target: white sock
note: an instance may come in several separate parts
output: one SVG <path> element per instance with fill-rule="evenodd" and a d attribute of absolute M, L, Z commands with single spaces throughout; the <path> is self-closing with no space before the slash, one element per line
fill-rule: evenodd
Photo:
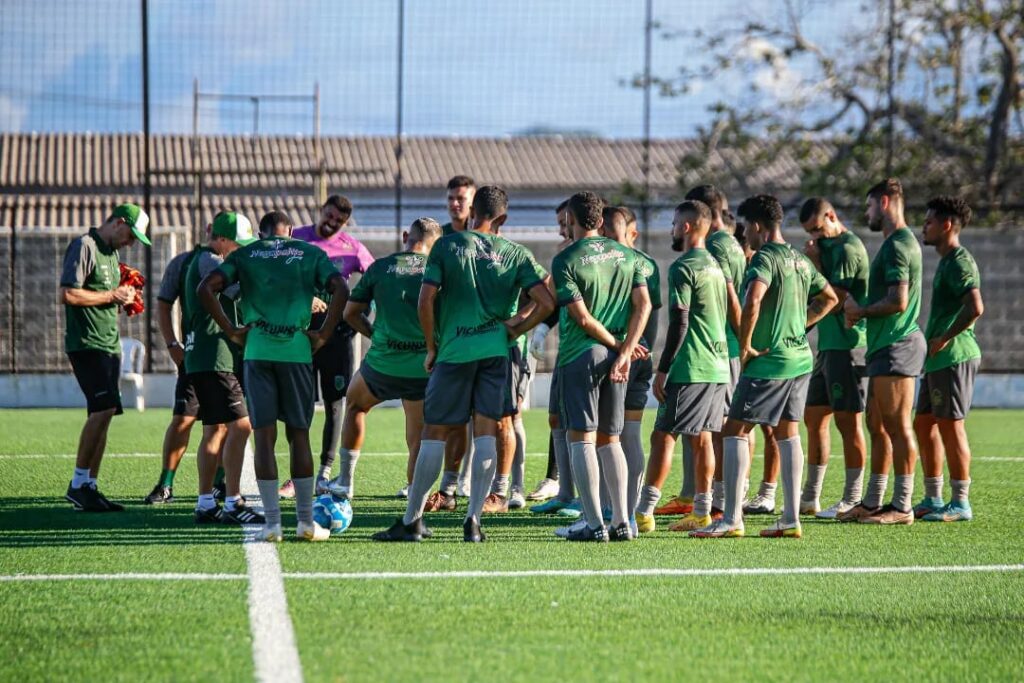
<path fill-rule="evenodd" d="M 201 494 L 198 496 L 197 509 L 204 510 L 208 510 L 216 507 L 216 501 L 214 495 L 212 494 Z"/>
<path fill-rule="evenodd" d="M 80 488 L 88 483 L 89 479 L 89 468 L 76 468 L 74 470 L 73 478 L 71 482 L 71 488 Z"/>

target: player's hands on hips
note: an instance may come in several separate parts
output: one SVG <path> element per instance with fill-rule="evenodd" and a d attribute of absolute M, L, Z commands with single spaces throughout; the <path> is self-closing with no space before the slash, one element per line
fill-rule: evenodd
<path fill-rule="evenodd" d="M 311 311 L 314 314 L 322 313 L 327 310 L 328 306 L 324 301 L 314 296 L 312 300 Z"/>
<path fill-rule="evenodd" d="M 426 355 L 424 363 L 424 368 L 427 373 L 431 373 L 436 363 L 437 351 L 428 349 Z"/>
<path fill-rule="evenodd" d="M 515 330 L 515 325 L 512 319 L 503 321 L 503 323 L 506 331 L 507 339 L 512 340 L 519 336 Z"/>
<path fill-rule="evenodd" d="M 949 345 L 950 341 L 940 336 L 929 340 L 928 345 L 928 357 L 934 357 Z"/>
<path fill-rule="evenodd" d="M 241 327 L 236 327 L 230 332 L 227 335 L 230 340 L 231 341 L 239 346 L 244 348 L 247 335 L 250 328 L 249 326 L 243 326 Z"/>
<path fill-rule="evenodd" d="M 111 291 L 113 302 L 119 305 L 125 305 L 134 301 L 136 294 L 135 288 L 129 285 L 122 285 Z"/>
<path fill-rule="evenodd" d="M 863 308 L 855 301 L 853 297 L 847 297 L 844 303 L 844 314 L 846 327 L 851 328 L 864 317 Z"/>
<path fill-rule="evenodd" d="M 664 403 L 666 399 L 665 386 L 667 379 L 666 373 L 660 371 L 656 373 L 653 382 L 652 389 L 655 397 L 659 403 Z"/>
<path fill-rule="evenodd" d="M 544 359 L 545 345 L 546 337 L 550 330 L 549 326 L 541 322 L 534 330 L 529 348 L 530 354 L 539 361 Z"/>

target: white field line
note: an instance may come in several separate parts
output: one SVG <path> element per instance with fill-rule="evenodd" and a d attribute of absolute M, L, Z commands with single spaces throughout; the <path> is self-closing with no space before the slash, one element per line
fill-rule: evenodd
<path fill-rule="evenodd" d="M 686 578 L 691 577 L 779 576 L 834 575 L 926 574 L 1024 572 L 1024 564 L 1000 564 L 996 565 L 968 565 L 849 567 L 729 568 L 652 568 L 589 570 L 495 570 L 435 572 L 288 572 L 279 574 L 284 579 L 309 580 L 430 580 L 435 579 L 564 577 L 581 578 L 670 577 Z M 126 574 L 68 574 L 46 575 L 40 574 L 0 575 L 0 582 L 81 580 L 85 581 L 152 580 L 244 580 L 246 575 L 239 574 Z"/>
<path fill-rule="evenodd" d="M 248 606 L 256 681 L 263 683 L 301 683 L 303 676 L 293 626 L 288 608 L 281 566 L 276 545 L 261 541 L 258 536 L 260 525 L 246 525 L 244 543 L 249 581 Z M 263 510 L 255 475 L 252 452 L 248 448 L 240 488 L 247 501 L 251 501 L 254 508 Z"/>
<path fill-rule="evenodd" d="M 67 453 L 55 454 L 35 453 L 28 454 L 0 454 L 0 460 L 63 459 L 75 459 L 77 454 Z M 1024 456 L 974 456 L 971 461 L 978 462 L 1024 462 Z M 151 452 L 153 453 L 105 453 L 104 458 L 130 459 L 135 458 L 161 458 L 161 453 Z M 361 457 L 408 457 L 406 452 L 370 452 L 363 453 Z M 531 458 L 548 457 L 546 452 L 530 452 L 525 455 Z"/>

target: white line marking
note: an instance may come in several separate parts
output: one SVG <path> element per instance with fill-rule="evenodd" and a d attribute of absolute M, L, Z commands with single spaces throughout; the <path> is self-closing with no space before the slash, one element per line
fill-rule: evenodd
<path fill-rule="evenodd" d="M 252 646 L 256 680 L 261 682 L 300 683 L 303 679 L 293 626 L 288 608 L 281 566 L 275 544 L 261 541 L 258 537 L 259 525 L 246 525 L 244 542 L 249 582 L 249 615 L 252 638 Z M 244 466 L 240 488 L 243 494 L 259 510 L 262 506 L 254 472 L 253 458 L 250 452 Z"/>
<path fill-rule="evenodd" d="M 417 580 L 436 579 L 570 577 L 574 578 L 679 577 L 779 576 L 822 575 L 932 574 L 955 573 L 995 573 L 1024 571 L 1024 564 L 987 565 L 855 567 L 711 568 L 652 568 L 589 570 L 517 570 L 430 572 L 291 572 L 279 573 L 283 579 L 311 580 Z M 125 573 L 121 574 L 30 574 L 0 575 L 0 582 L 39 581 L 51 581 L 186 580 L 241 580 L 248 577 L 242 574 L 183 574 L 167 573 L 159 574 Z M 272 544 L 251 544 L 274 548 Z"/>

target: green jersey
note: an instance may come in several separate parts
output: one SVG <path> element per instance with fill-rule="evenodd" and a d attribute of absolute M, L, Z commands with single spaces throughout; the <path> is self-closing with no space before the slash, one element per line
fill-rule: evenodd
<path fill-rule="evenodd" d="M 846 291 L 860 305 L 866 304 L 869 262 L 867 252 L 861 240 L 852 232 L 848 230 L 833 238 L 822 238 L 817 241 L 823 275 L 829 283 Z M 846 328 L 844 309 L 839 306 L 818 323 L 818 350 L 848 350 L 865 346 L 866 340 L 866 321 L 861 319 L 853 328 Z"/>
<path fill-rule="evenodd" d="M 376 311 L 371 346 L 364 361 L 376 371 L 397 377 L 424 378 L 428 376 L 424 368 L 426 344 L 418 318 L 417 307 L 427 256 L 412 252 L 400 252 L 375 261 L 368 268 L 351 293 L 349 300 L 365 304 L 374 304 Z"/>
<path fill-rule="evenodd" d="M 186 271 L 183 285 L 182 312 L 186 330 L 184 348 L 185 355 L 184 366 L 187 373 L 215 371 L 236 373 L 240 371 L 241 348 L 229 340 L 211 316 L 203 307 L 196 290 L 203 279 L 221 265 L 224 259 L 208 247 L 200 247 L 190 261 Z M 230 322 L 237 325 L 236 305 L 232 297 L 237 297 L 237 287 L 233 286 L 220 294 L 220 302 Z"/>
<path fill-rule="evenodd" d="M 438 340 L 438 362 L 463 363 L 494 357 L 507 357 L 510 342 L 503 322 L 514 315 L 521 290 L 530 288 L 542 282 L 547 274 L 526 248 L 501 236 L 468 230 L 443 237 L 435 243 L 427 260 L 423 282 L 439 287 L 435 334 Z"/>
<path fill-rule="evenodd" d="M 638 249 L 633 249 L 636 253 L 638 265 L 646 282 L 652 307 L 652 311 L 643 335 L 641 339 L 641 344 L 650 350 L 657 339 L 647 338 L 656 335 L 656 311 L 662 307 L 662 300 L 660 282 L 660 270 L 656 261 L 646 253 Z"/>
<path fill-rule="evenodd" d="M 457 231 L 454 228 L 451 222 L 449 222 L 442 225 L 442 236 L 447 236 L 452 234 L 456 234 Z"/>
<path fill-rule="evenodd" d="M 980 277 L 975 260 L 966 248 L 959 246 L 941 258 L 934 276 L 931 307 L 925 335 L 929 341 L 940 337 L 949 330 L 961 311 L 963 298 L 971 289 L 980 288 Z M 934 356 L 927 356 L 924 368 L 926 372 L 932 372 L 981 357 L 981 352 L 972 325 L 952 339 L 944 349 Z"/>
<path fill-rule="evenodd" d="M 917 319 L 920 311 L 922 266 L 921 250 L 916 238 L 908 227 L 895 230 L 884 242 L 870 265 L 867 302 L 868 306 L 886 298 L 889 286 L 903 282 L 908 283 L 908 306 L 904 312 L 890 315 L 882 318 L 868 318 L 866 322 L 867 355 L 870 356 L 879 350 L 905 338 L 919 329 Z"/>
<path fill-rule="evenodd" d="M 242 324 L 250 327 L 245 344 L 244 359 L 302 363 L 312 363 L 311 345 L 305 331 L 310 323 L 312 298 L 315 290 L 326 288 L 328 281 L 339 272 L 322 249 L 306 242 L 289 238 L 275 237 L 261 240 L 235 250 L 219 268 L 229 285 L 238 282 L 240 286 L 240 311 Z"/>
<path fill-rule="evenodd" d="M 725 276 L 718 262 L 705 248 L 690 249 L 673 263 L 668 273 L 670 305 L 675 309 L 688 311 L 688 325 L 687 332 L 669 370 L 668 381 L 674 383 L 728 383 L 730 379 L 729 351 L 726 337 L 728 296 Z"/>
<path fill-rule="evenodd" d="M 743 376 L 765 379 L 790 379 L 809 373 L 813 367 L 813 358 L 806 335 L 807 307 L 809 298 L 821 292 L 829 284 L 808 258 L 787 243 L 768 242 L 753 255 L 748 271 L 748 287 L 756 280 L 768 285 L 752 335 L 752 346 L 755 350 L 768 352 L 749 361 L 742 371 Z"/>
<path fill-rule="evenodd" d="M 631 289 L 647 285 L 636 251 L 607 238 L 595 236 L 577 240 L 554 257 L 552 268 L 558 302 L 560 306 L 558 361 L 559 366 L 567 365 L 599 342 L 584 331 L 570 315 L 567 305 L 576 301 L 583 301 L 589 313 L 605 327 L 619 342 L 625 338 L 632 309 Z"/>
<path fill-rule="evenodd" d="M 735 237 L 724 230 L 717 230 L 709 235 L 706 241 L 706 247 L 709 253 L 714 257 L 721 267 L 727 283 L 732 283 L 738 297 L 741 296 L 741 289 L 747 264 L 743 249 Z M 731 326 L 726 318 L 726 336 L 730 358 L 739 358 L 739 343 Z"/>
<path fill-rule="evenodd" d="M 88 234 L 75 239 L 69 244 L 64 257 L 60 287 L 93 291 L 112 291 L 120 285 L 120 273 L 118 253 L 100 237 L 97 230 L 93 227 Z M 118 355 L 120 351 L 118 324 L 118 304 L 111 303 L 98 306 L 76 306 L 65 304 L 66 325 L 65 330 L 65 352 L 69 352 L 91 349 Z"/>

